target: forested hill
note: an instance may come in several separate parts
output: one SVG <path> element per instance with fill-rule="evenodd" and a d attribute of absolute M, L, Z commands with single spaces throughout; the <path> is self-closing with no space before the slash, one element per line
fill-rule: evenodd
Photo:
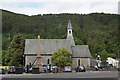
<path fill-rule="evenodd" d="M 117 24 L 118 18 L 117 20 L 118 15 L 114 14 L 95 13 L 87 14 L 47 14 L 30 16 L 19 14 L 18 14 L 3 10 L 2 13 L 2 19 L 3 25 L 2 23 L 3 38 L 2 36 L 3 42 L 3 48 L 5 51 L 8 47 L 10 40 L 9 42 L 8 34 L 12 35 L 11 36 L 11 41 L 12 39 L 12 38 L 16 33 L 20 33 L 24 35 L 25 38 L 33 38 L 31 39 L 37 38 L 37 34 L 41 36 L 41 38 L 48 39 L 62 39 L 66 38 L 67 34 L 67 28 L 68 20 L 71 20 L 72 25 L 73 29 L 73 34 L 76 45 L 89 45 L 92 56 L 95 57 L 95 54 L 99 54 L 101 55 L 108 56 L 117 57 L 118 47 L 117 48 L 118 42 L 117 36 L 118 32 L 118 22 Z"/>

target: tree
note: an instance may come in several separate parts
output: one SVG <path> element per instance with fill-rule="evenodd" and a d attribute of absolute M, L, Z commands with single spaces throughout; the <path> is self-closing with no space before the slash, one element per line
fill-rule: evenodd
<path fill-rule="evenodd" d="M 13 38 L 13 39 L 8 48 L 5 61 L 9 64 L 8 65 L 12 66 L 16 66 L 17 67 L 22 66 L 23 62 L 23 58 L 24 46 L 24 39 L 22 35 L 18 33 L 19 34 L 16 34 Z"/>
<path fill-rule="evenodd" d="M 0 57 L 1 55 L 0 59 L 3 59 L 1 60 L 0 61 L 2 61 L 2 65 L 5 66 L 6 64 L 5 60 L 6 56 L 6 52 L 8 51 L 5 50 L 1 50 L 0 53 Z"/>
<path fill-rule="evenodd" d="M 70 51 L 69 51 L 63 47 L 62 49 L 58 49 L 58 52 L 54 52 L 51 58 L 52 64 L 52 65 L 57 66 L 61 66 L 62 67 L 67 66 L 71 66 L 72 62 L 71 55 Z"/>
<path fill-rule="evenodd" d="M 98 54 L 102 57 L 101 58 L 102 62 L 105 63 L 106 63 L 107 55 L 107 51 L 105 49 L 103 50 Z"/>
<path fill-rule="evenodd" d="M 108 57 L 112 57 L 112 58 L 116 59 L 116 54 L 107 54 Z"/>

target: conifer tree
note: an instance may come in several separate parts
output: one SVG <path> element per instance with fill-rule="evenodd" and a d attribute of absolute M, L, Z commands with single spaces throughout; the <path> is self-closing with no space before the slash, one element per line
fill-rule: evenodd
<path fill-rule="evenodd" d="M 23 62 L 23 58 L 24 46 L 24 39 L 22 35 L 18 33 L 19 34 L 16 34 L 13 38 L 13 39 L 8 48 L 5 61 L 7 62 L 9 66 L 14 66 L 19 67 L 17 66 L 22 66 Z"/>

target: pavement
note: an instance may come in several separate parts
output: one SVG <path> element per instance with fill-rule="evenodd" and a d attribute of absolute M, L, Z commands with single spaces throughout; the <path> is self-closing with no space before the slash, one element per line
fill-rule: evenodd
<path fill-rule="evenodd" d="M 28 79 L 50 79 L 48 78 L 53 79 L 51 78 L 56 79 L 62 79 L 60 78 L 65 79 L 76 79 L 74 80 L 79 79 L 85 79 L 83 80 L 91 78 L 89 79 L 97 79 L 95 78 L 99 79 L 97 78 L 102 79 L 104 78 L 104 80 L 106 79 L 109 80 L 107 79 L 111 80 L 109 79 L 114 79 L 114 80 L 118 78 L 119 76 L 118 77 L 119 73 L 119 72 L 104 71 L 102 72 L 97 71 L 93 71 L 91 72 L 87 72 L 83 73 L 85 72 L 73 73 L 68 72 L 70 73 L 47 73 L 33 74 L 25 74 L 27 73 L 21 74 L 9 74 L 1 75 L 2 79 L 3 80 L 8 79 L 8 80 L 12 79 L 10 80 L 14 79 L 18 79 L 16 80 L 20 79 L 24 79 L 22 78 L 30 80 Z"/>

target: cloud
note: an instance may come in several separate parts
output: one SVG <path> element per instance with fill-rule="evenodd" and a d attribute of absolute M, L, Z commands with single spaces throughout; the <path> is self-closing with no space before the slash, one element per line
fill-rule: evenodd
<path fill-rule="evenodd" d="M 79 2 L 77 3 L 82 2 L 119 2 L 119 0 L 1 0 L 1 2 Z"/>
<path fill-rule="evenodd" d="M 117 14 L 118 12 L 117 10 L 118 4 L 117 0 L 115 0 L 117 2 L 112 2 L 114 0 L 109 0 L 110 2 L 103 2 L 106 1 L 108 0 L 105 0 L 102 2 L 98 2 L 103 0 L 91 0 L 91 3 L 90 0 L 84 0 L 83 2 L 80 0 L 74 0 L 73 2 L 70 0 L 68 0 L 70 1 L 66 0 L 66 2 L 62 2 L 64 0 L 61 0 L 61 2 L 57 1 L 53 0 L 48 0 L 50 1 L 46 0 L 40 0 L 40 2 L 37 0 L 36 0 L 33 2 L 32 2 L 33 0 L 30 0 L 30 2 L 18 2 L 22 0 L 19 0 L 17 3 L 17 0 L 13 0 L 13 2 L 6 2 L 9 0 L 4 0 L 4 2 L 2 2 L 2 7 L 0 7 L 2 9 L 8 10 L 14 12 L 23 14 L 32 15 L 42 14 L 57 13 L 73 13 L 86 14 L 94 12 L 99 12 L 112 13 Z M 49 2 L 44 2 L 47 1 L 48 1 Z M 76 2 L 77 1 L 79 2 Z"/>

